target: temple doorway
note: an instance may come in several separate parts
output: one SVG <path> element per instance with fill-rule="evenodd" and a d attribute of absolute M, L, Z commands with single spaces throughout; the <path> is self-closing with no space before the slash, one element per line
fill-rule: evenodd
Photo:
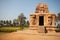
<path fill-rule="evenodd" d="M 39 16 L 39 24 L 40 26 L 44 26 L 44 16 Z"/>

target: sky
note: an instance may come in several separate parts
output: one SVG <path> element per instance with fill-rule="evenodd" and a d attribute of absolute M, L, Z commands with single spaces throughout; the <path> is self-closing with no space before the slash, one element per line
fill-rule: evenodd
<path fill-rule="evenodd" d="M 30 14 L 35 12 L 36 6 L 40 3 L 44 3 L 48 5 L 49 11 L 50 12 L 52 12 L 56 14 L 60 12 L 60 0 L 0 0 L 0 20 L 10 20 L 17 19 L 20 14 L 21 13 L 22 13 L 26 16 L 27 20 L 29 20 L 29 16 Z"/>

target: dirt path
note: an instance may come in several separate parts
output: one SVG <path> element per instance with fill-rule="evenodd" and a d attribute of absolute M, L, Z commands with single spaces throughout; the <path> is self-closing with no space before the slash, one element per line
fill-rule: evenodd
<path fill-rule="evenodd" d="M 45 33 L 47 34 L 43 33 L 38 33 L 31 31 L 19 31 L 15 32 L 2 35 L 0 35 L 0 40 L 60 40 L 60 33 Z"/>

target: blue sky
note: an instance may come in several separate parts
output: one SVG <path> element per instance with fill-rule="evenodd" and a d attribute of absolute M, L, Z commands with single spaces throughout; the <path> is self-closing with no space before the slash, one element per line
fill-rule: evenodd
<path fill-rule="evenodd" d="M 59 11 L 60 13 L 60 0 L 0 0 L 0 20 L 10 20 L 17 19 L 17 18 L 20 13 L 24 13 L 24 14 L 27 18 L 28 21 L 29 19 L 29 14 L 35 12 L 36 6 L 40 3 L 46 3 L 48 5 L 49 11 L 55 13 L 56 15 Z"/>

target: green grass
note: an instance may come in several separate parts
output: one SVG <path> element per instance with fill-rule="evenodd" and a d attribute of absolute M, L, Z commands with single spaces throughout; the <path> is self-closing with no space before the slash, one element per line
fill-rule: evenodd
<path fill-rule="evenodd" d="M 0 30 L 0 32 L 15 32 L 21 28 L 17 27 L 1 27 Z"/>
<path fill-rule="evenodd" d="M 1 33 L 5 33 L 16 32 L 18 30 L 24 30 L 28 28 L 26 27 L 23 28 L 23 29 L 20 27 L 0 27 L 0 35 Z"/>

